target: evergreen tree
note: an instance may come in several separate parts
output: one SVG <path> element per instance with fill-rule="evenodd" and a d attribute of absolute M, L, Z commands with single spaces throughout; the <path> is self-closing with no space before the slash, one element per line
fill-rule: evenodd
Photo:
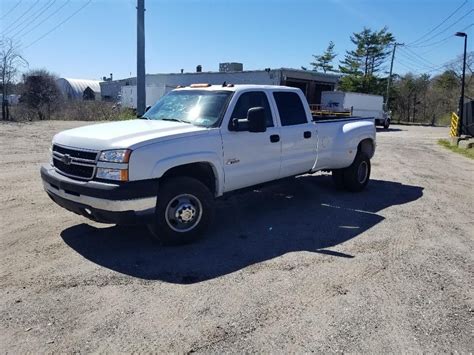
<path fill-rule="evenodd" d="M 334 59 L 337 55 L 334 51 L 335 45 L 332 41 L 330 41 L 328 46 L 324 53 L 320 55 L 313 55 L 315 61 L 309 64 L 314 68 L 311 68 L 317 72 L 319 68 L 320 69 L 325 73 L 330 72 L 336 72 L 332 63 Z"/>
<path fill-rule="evenodd" d="M 373 31 L 368 28 L 364 28 L 360 33 L 355 33 L 350 37 L 351 41 L 356 47 L 354 50 L 347 51 L 343 60 L 339 66 L 341 73 L 346 74 L 341 80 L 341 89 L 348 91 L 357 91 L 367 93 L 379 93 L 381 79 L 377 78 L 382 65 L 387 59 L 391 52 L 390 47 L 395 41 L 394 36 L 389 32 L 387 27 L 377 31 Z"/>

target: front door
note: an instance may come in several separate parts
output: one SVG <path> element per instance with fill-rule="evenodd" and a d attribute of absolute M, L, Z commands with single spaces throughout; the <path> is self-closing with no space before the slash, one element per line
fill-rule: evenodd
<path fill-rule="evenodd" d="M 263 107 L 265 111 L 267 124 L 267 128 L 266 132 L 258 133 L 243 131 L 235 131 L 229 130 L 229 126 L 222 128 L 224 175 L 225 173 L 225 184 L 224 191 L 229 191 L 277 179 L 280 173 L 281 149 L 280 128 L 276 126 L 275 117 L 269 104 L 267 94 L 263 91 L 250 91 L 241 93 L 235 102 L 234 108 L 228 107 L 232 113 L 229 120 L 230 123 L 234 118 L 243 119 L 247 117 L 247 113 L 250 108 L 257 107 Z"/>

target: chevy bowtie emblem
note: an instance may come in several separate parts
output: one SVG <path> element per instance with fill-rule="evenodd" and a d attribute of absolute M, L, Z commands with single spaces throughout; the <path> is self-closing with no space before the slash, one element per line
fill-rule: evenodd
<path fill-rule="evenodd" d="M 67 154 L 65 154 L 64 156 L 63 154 L 62 161 L 63 163 L 67 165 L 70 165 L 72 161 L 72 160 L 71 156 Z"/>

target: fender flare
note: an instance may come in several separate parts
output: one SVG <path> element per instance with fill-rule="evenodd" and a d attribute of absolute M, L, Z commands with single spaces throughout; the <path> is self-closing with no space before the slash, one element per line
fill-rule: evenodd
<path fill-rule="evenodd" d="M 224 174 L 221 161 L 216 153 L 207 151 L 209 152 L 197 152 L 190 154 L 185 154 L 174 156 L 157 161 L 152 170 L 152 178 L 160 178 L 169 170 L 183 165 L 195 163 L 206 163 L 211 165 L 215 176 L 216 197 L 223 195 L 224 185 Z"/>

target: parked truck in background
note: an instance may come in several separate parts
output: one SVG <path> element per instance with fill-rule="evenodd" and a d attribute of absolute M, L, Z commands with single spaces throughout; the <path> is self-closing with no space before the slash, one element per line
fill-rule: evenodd
<path fill-rule="evenodd" d="M 384 101 L 382 96 L 351 92 L 333 91 L 323 91 L 321 95 L 321 108 L 324 110 L 329 110 L 335 112 L 348 112 L 351 116 L 364 117 L 374 117 L 376 125 L 382 126 L 386 129 L 388 129 L 390 124 L 390 114 L 384 111 Z"/>
<path fill-rule="evenodd" d="M 322 170 L 330 171 L 337 186 L 354 192 L 363 190 L 369 181 L 371 168 L 370 161 L 375 151 L 375 128 L 373 119 L 348 118 L 313 121 L 309 106 L 301 90 L 288 87 L 249 85 L 236 86 L 230 85 L 215 86 L 200 84 L 174 90 L 163 97 L 139 119 L 84 126 L 58 133 L 52 140 L 51 162 L 41 167 L 41 175 L 45 191 L 59 206 L 98 222 L 120 224 L 143 223 L 148 225 L 153 236 L 165 244 L 176 244 L 188 242 L 200 236 L 212 219 L 215 199 L 233 191 L 279 179 Z"/>

